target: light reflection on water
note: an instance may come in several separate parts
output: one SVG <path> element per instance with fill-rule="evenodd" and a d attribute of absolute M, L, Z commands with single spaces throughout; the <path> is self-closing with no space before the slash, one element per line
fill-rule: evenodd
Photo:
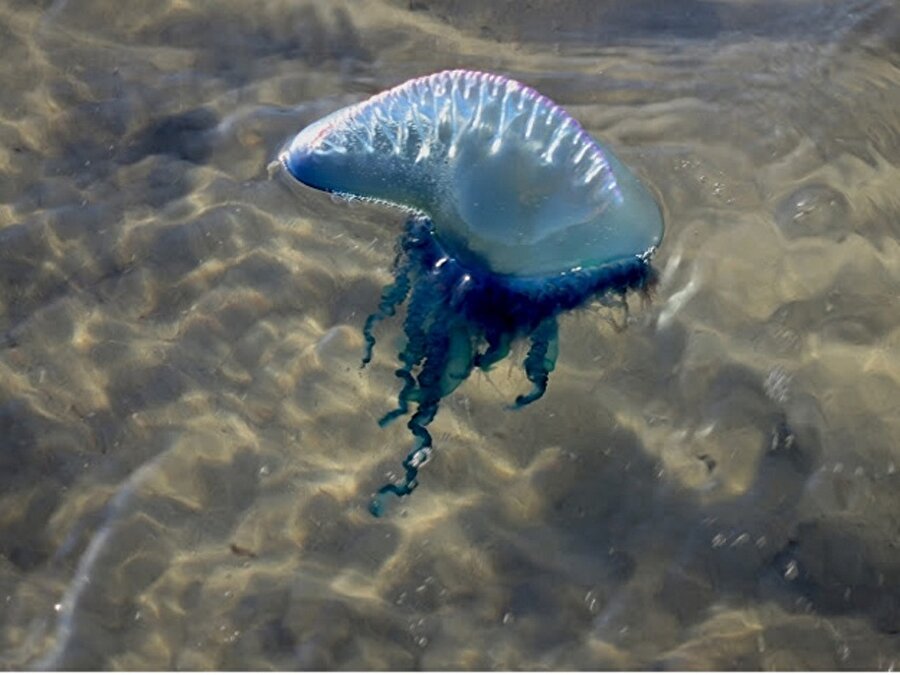
<path fill-rule="evenodd" d="M 900 655 L 900 572 L 898 514 L 900 213 L 900 13 L 893 2 L 636 2 L 484 3 L 467 0 L 331 2 L 7 2 L 0 23 L 0 374 L 0 663 L 6 667 L 155 668 L 889 668 Z M 375 420 L 393 405 L 392 326 L 381 328 L 382 349 L 369 369 L 360 372 L 361 325 L 386 280 L 401 216 L 371 207 L 345 208 L 314 192 L 292 190 L 266 168 L 285 139 L 314 118 L 413 76 L 454 66 L 505 72 L 545 92 L 610 144 L 661 196 L 669 228 L 656 262 L 663 274 L 653 302 L 634 306 L 624 333 L 612 308 L 579 312 L 563 321 L 561 361 L 545 400 L 516 414 L 502 409 L 523 386 L 515 366 L 470 379 L 445 405 L 433 427 L 439 449 L 403 511 L 376 521 L 364 507 L 409 443 L 402 425 L 379 430 Z"/>

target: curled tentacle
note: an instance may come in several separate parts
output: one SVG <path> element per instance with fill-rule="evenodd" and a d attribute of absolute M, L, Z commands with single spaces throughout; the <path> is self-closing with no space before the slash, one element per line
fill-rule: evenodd
<path fill-rule="evenodd" d="M 383 320 L 395 315 L 397 307 L 404 303 L 410 291 L 410 260 L 404 256 L 402 251 L 398 251 L 394 264 L 394 282 L 383 289 L 377 311 L 367 317 L 363 330 L 365 346 L 361 367 L 365 367 L 371 360 L 376 340 L 373 331 L 376 325 Z"/>
<path fill-rule="evenodd" d="M 527 378 L 533 383 L 532 392 L 517 397 L 513 407 L 520 408 L 533 402 L 540 398 L 546 390 L 549 378 L 549 373 L 553 371 L 558 354 L 558 329 L 555 317 L 547 317 L 531 335 L 531 346 L 524 362 L 524 366 Z"/>
<path fill-rule="evenodd" d="M 399 378 L 403 380 L 404 383 L 398 395 L 398 406 L 394 409 L 383 415 L 378 421 L 379 427 L 385 427 L 395 419 L 408 413 L 409 411 L 409 403 L 415 399 L 417 388 L 416 380 L 409 370 L 401 368 L 395 371 L 395 375 Z"/>
<path fill-rule="evenodd" d="M 423 363 L 416 379 L 416 390 L 420 398 L 416 411 L 406 425 L 416 439 L 413 448 L 403 463 L 406 476 L 398 483 L 388 483 L 380 488 L 370 507 L 371 512 L 376 515 L 380 515 L 386 506 L 384 500 L 387 495 L 394 495 L 400 497 L 410 494 L 418 485 L 418 469 L 429 458 L 433 444 L 432 438 L 427 428 L 436 415 L 443 394 L 442 385 L 452 354 L 451 346 L 452 338 L 442 322 L 431 320 L 424 338 L 425 351 Z M 384 420 L 398 416 L 396 410 L 385 416 Z M 407 401 L 403 400 L 401 391 L 401 408 L 407 409 Z"/>
<path fill-rule="evenodd" d="M 402 366 L 394 373 L 404 383 L 398 397 L 398 407 L 384 415 L 379 421 L 379 425 L 383 427 L 398 417 L 408 413 L 410 402 L 416 400 L 418 393 L 418 386 L 413 372 L 426 356 L 428 348 L 429 332 L 435 320 L 434 315 L 435 307 L 439 306 L 436 291 L 431 285 L 417 283 L 412 291 L 404 326 L 406 344 L 398 356 Z"/>

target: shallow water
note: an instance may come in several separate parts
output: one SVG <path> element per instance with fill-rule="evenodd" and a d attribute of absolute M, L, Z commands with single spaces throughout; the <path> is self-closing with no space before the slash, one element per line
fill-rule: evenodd
<path fill-rule="evenodd" d="M 655 0 L 488 3 L 472 0 L 317 2 L 6 0 L 0 4 L 0 602 L 0 666 L 7 668 L 676 668 L 885 669 L 900 664 L 900 13 L 895 1 Z M 337 205 L 318 192 L 293 189 L 267 166 L 285 140 L 308 121 L 411 77 L 450 67 L 488 69 L 520 79 L 563 105 L 641 174 L 660 196 L 669 228 L 656 261 L 662 280 L 650 303 L 632 299 L 630 314 L 595 306 L 562 320 L 560 362 L 545 399 L 517 413 L 503 409 L 526 386 L 517 364 L 472 378 L 446 401 L 433 427 L 439 445 L 415 495 L 383 519 L 366 511 L 369 494 L 397 469 L 410 441 L 401 423 L 381 431 L 375 421 L 394 404 L 393 346 L 400 339 L 396 323 L 382 324 L 374 364 L 360 371 L 361 323 L 387 280 L 402 216 L 376 207 Z"/>

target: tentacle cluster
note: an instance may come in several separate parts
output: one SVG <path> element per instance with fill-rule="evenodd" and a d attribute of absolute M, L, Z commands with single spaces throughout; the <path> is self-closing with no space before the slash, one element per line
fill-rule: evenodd
<path fill-rule="evenodd" d="M 378 423 L 383 426 L 415 409 L 407 424 L 416 441 L 403 463 L 405 475 L 401 482 L 383 485 L 370 508 L 377 516 L 384 510 L 386 495 L 405 496 L 417 487 L 419 469 L 429 458 L 434 444 L 427 428 L 437 413 L 440 401 L 466 379 L 474 367 L 485 371 L 507 356 L 515 340 L 529 337 L 531 344 L 523 365 L 527 378 L 533 384 L 530 392 L 517 397 L 512 407 L 519 408 L 538 400 L 545 391 L 558 354 L 557 315 L 595 297 L 645 287 L 653 271 L 647 263 L 638 257 L 586 273 L 576 271 L 551 278 L 527 278 L 497 275 L 476 261 L 467 260 L 464 265 L 449 255 L 434 236 L 432 223 L 424 217 L 410 218 L 398 243 L 393 282 L 384 289 L 377 310 L 367 318 L 363 331 L 366 345 L 362 365 L 369 364 L 376 341 L 373 331 L 379 322 L 395 315 L 399 306 L 407 302 L 404 330 L 406 339 L 395 374 L 402 383 L 396 408 L 384 415 Z"/>

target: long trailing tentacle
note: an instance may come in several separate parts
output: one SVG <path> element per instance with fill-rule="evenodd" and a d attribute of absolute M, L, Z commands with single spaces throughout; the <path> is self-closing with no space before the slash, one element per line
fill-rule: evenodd
<path fill-rule="evenodd" d="M 556 318 L 551 316 L 543 320 L 531 335 L 531 345 L 525 360 L 524 366 L 527 378 L 534 384 L 531 392 L 517 397 L 513 406 L 515 408 L 520 408 L 537 400 L 545 393 L 549 379 L 549 375 L 555 367 L 558 351 L 558 328 Z"/>
<path fill-rule="evenodd" d="M 395 370 L 394 374 L 404 382 L 403 386 L 398 394 L 398 406 L 383 415 L 378 421 L 378 425 L 383 428 L 389 424 L 395 419 L 408 413 L 409 409 L 409 403 L 414 400 L 417 390 L 416 380 L 409 370 L 402 368 Z"/>
<path fill-rule="evenodd" d="M 402 249 L 397 254 L 393 265 L 394 273 L 394 281 L 383 289 L 377 311 L 367 317 L 363 330 L 363 335 L 366 342 L 362 362 L 363 368 L 371 361 L 376 339 L 373 333 L 375 326 L 384 319 L 394 316 L 398 307 L 405 301 L 409 294 L 411 286 L 410 273 L 412 266 L 412 262 Z"/>
<path fill-rule="evenodd" d="M 386 506 L 384 497 L 391 494 L 400 497 L 410 494 L 418 485 L 418 473 L 420 468 L 430 457 L 433 441 L 427 427 L 436 416 L 443 393 L 442 382 L 452 355 L 451 345 L 452 339 L 445 322 L 440 321 L 438 317 L 434 317 L 424 338 L 425 348 L 424 361 L 417 378 L 417 389 L 420 399 L 417 409 L 407 424 L 416 440 L 412 449 L 403 462 L 405 477 L 398 483 L 389 483 L 380 488 L 370 506 L 370 511 L 377 516 L 382 514 Z M 401 401 L 401 407 L 407 404 Z"/>
<path fill-rule="evenodd" d="M 417 378 L 418 388 L 421 399 L 415 413 L 409 421 L 407 426 L 416 438 L 416 449 L 432 445 L 432 439 L 426 427 L 434 419 L 443 394 L 441 383 L 449 360 L 451 339 L 445 325 L 439 321 L 433 321 L 426 339 L 426 357 Z"/>
<path fill-rule="evenodd" d="M 378 424 L 383 427 L 395 419 L 408 413 L 409 403 L 415 400 L 418 394 L 418 387 L 412 372 L 426 356 L 429 329 L 435 322 L 434 314 L 438 305 L 435 291 L 430 284 L 416 284 L 412 291 L 404 326 L 406 344 L 398 356 L 402 366 L 395 371 L 395 375 L 404 382 L 398 397 L 398 407 L 382 416 Z"/>

